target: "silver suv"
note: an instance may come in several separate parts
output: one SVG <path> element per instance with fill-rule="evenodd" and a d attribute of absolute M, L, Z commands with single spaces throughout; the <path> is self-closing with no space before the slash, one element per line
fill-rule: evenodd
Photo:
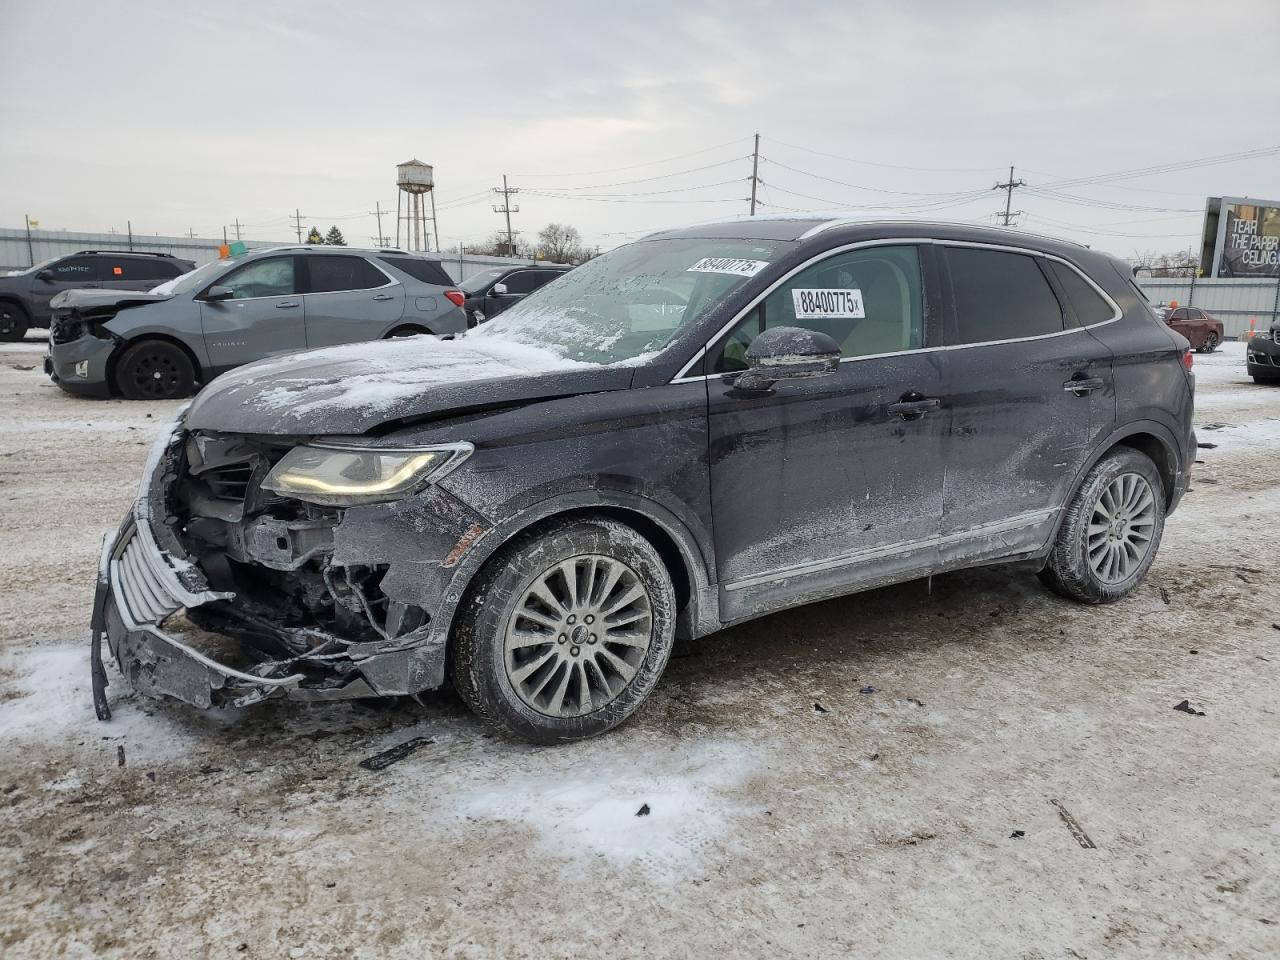
<path fill-rule="evenodd" d="M 197 385 L 244 363 L 297 350 L 425 333 L 449 339 L 465 330 L 464 298 L 438 261 L 392 249 L 323 248 L 295 246 L 257 250 L 244 256 L 213 262 L 144 293 L 97 290 L 69 290 L 54 298 L 46 372 L 61 388 L 76 394 L 134 399 L 166 399 L 189 395 Z"/>

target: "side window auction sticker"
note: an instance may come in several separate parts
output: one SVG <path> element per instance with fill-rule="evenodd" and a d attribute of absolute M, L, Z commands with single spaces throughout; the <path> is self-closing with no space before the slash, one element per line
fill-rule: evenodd
<path fill-rule="evenodd" d="M 795 317 L 799 319 L 843 318 L 865 319 L 865 313 L 861 290 L 856 289 L 792 289 L 792 294 Z"/>
<path fill-rule="evenodd" d="M 736 258 L 707 257 L 698 261 L 688 268 L 686 272 L 697 272 L 726 274 L 747 277 L 753 276 L 768 266 L 768 261 Z"/>

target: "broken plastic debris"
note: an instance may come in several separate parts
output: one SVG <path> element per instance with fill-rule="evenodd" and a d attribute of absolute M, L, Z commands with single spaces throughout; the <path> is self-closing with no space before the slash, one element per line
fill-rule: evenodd
<path fill-rule="evenodd" d="M 1010 839 L 1019 839 L 1025 837 L 1025 831 L 1020 829 L 1014 829 L 1010 835 Z"/>
<path fill-rule="evenodd" d="M 1190 705 L 1189 701 L 1184 699 L 1183 701 L 1175 705 L 1173 709 L 1195 716 L 1205 716 L 1206 714 L 1202 711 L 1198 711 Z"/>
<path fill-rule="evenodd" d="M 813 704 L 813 711 L 816 713 L 826 713 L 829 711 L 819 703 L 815 701 Z"/>
<path fill-rule="evenodd" d="M 865 694 L 873 694 L 876 692 L 874 686 L 868 686 L 861 688 L 860 693 Z"/>
<path fill-rule="evenodd" d="M 379 771 L 404 759 L 423 746 L 433 743 L 433 739 L 421 737 L 415 737 L 389 749 L 359 762 L 358 766 L 371 771 Z"/>
<path fill-rule="evenodd" d="M 644 802 L 636 813 L 635 816 L 639 817 L 644 816 L 648 816 L 651 811 L 649 805 Z"/>
<path fill-rule="evenodd" d="M 1206 442 L 1199 442 L 1197 445 L 1198 448 L 1205 449 L 1216 449 L 1218 445 L 1214 443 Z"/>

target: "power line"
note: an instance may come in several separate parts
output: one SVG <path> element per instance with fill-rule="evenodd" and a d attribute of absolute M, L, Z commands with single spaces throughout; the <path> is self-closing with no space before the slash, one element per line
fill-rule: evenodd
<path fill-rule="evenodd" d="M 1004 183 L 997 183 L 992 189 L 1006 191 L 1006 205 L 1003 213 L 997 212 L 996 216 L 1002 218 L 1002 226 L 1009 227 L 1015 218 L 1023 215 L 1024 211 L 1011 211 L 1011 202 L 1013 190 L 1026 185 L 1022 179 L 1014 180 L 1014 166 L 1010 164 L 1009 173 L 1009 180 Z"/>
<path fill-rule="evenodd" d="M 736 163 L 751 156 L 751 153 L 743 156 L 702 166 L 655 176 L 611 183 L 576 186 L 549 186 L 545 189 L 561 191 L 582 191 L 632 185 L 657 181 L 699 172 Z"/>
<path fill-rule="evenodd" d="M 984 173 L 988 168 L 943 168 L 921 167 L 882 163 L 843 156 L 824 152 L 778 140 L 771 137 L 764 137 L 766 141 L 785 147 L 819 156 L 851 163 L 882 168 L 918 172 L 967 173 Z"/>
<path fill-rule="evenodd" d="M 669 162 L 703 154 L 739 143 L 746 138 L 738 137 L 726 142 L 691 152 L 656 160 L 646 161 L 630 165 L 605 169 L 572 173 L 539 174 L 529 173 L 518 173 L 513 175 L 521 177 L 536 179 L 556 177 L 591 176 L 622 171 Z"/>
<path fill-rule="evenodd" d="M 931 192 L 901 191 L 885 188 L 872 187 L 839 180 L 790 166 L 768 157 L 761 157 L 764 162 L 785 170 L 837 185 L 870 192 L 906 196 L 933 197 L 939 198 L 960 196 L 973 192 L 971 191 Z"/>
<path fill-rule="evenodd" d="M 1254 159 L 1258 159 L 1280 153 L 1280 146 L 1269 146 L 1227 154 L 1184 161 L 1175 161 L 1146 167 L 1056 181 L 1041 185 L 1045 187 L 1067 187 L 1106 183 L 1118 180 L 1152 176 L 1203 167 Z"/>

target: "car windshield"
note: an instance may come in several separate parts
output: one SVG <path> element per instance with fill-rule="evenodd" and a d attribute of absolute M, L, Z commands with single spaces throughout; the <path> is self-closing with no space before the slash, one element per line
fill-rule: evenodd
<path fill-rule="evenodd" d="M 460 289 L 465 293 L 470 295 L 482 291 L 508 271 L 511 268 L 496 268 L 481 272 L 463 281 L 460 285 Z"/>
<path fill-rule="evenodd" d="M 152 288 L 149 292 L 153 294 L 166 295 L 172 295 L 188 293 L 194 291 L 210 281 L 221 271 L 232 265 L 232 260 L 216 260 L 181 275 Z"/>
<path fill-rule="evenodd" d="M 52 257 L 37 263 L 27 268 L 8 271 L 2 275 L 9 276 L 16 276 L 28 274 L 36 272 L 49 266 L 62 257 Z"/>
<path fill-rule="evenodd" d="M 631 243 L 590 261 L 546 285 L 470 333 L 469 338 L 494 337 L 539 347 L 576 361 L 603 364 L 640 360 L 660 351 L 680 329 L 691 326 L 736 288 L 767 266 L 790 242 L 776 241 L 677 238 Z"/>

